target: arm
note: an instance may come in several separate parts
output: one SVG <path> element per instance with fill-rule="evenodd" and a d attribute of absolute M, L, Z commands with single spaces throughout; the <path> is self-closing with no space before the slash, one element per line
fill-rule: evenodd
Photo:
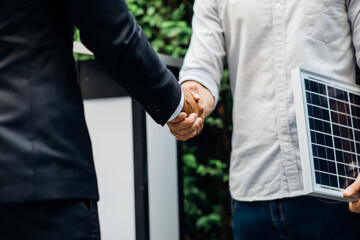
<path fill-rule="evenodd" d="M 171 132 L 180 140 L 186 140 L 196 135 L 203 128 L 203 119 L 209 115 L 214 108 L 218 98 L 222 77 L 224 61 L 226 53 L 225 48 L 224 30 L 219 15 L 216 0 L 196 0 L 194 6 L 194 14 L 192 23 L 193 33 L 190 46 L 185 58 L 184 64 L 180 74 L 180 81 L 183 87 L 190 88 L 192 93 L 196 89 L 198 89 L 200 97 L 199 103 L 205 108 L 200 120 L 191 116 L 183 121 L 176 119 L 168 124 Z"/>
<path fill-rule="evenodd" d="M 352 27 L 352 37 L 354 46 L 356 53 L 356 58 L 358 66 L 360 66 L 360 1 L 356 0 L 347 0 L 347 6 L 349 19 Z M 344 197 L 350 197 L 356 194 L 360 191 L 360 175 L 359 175 L 353 184 L 348 187 L 343 193 Z M 360 202 L 352 202 L 354 203 L 349 203 L 349 207 L 350 211 L 357 213 L 360 213 Z"/>
<path fill-rule="evenodd" d="M 181 97 L 181 89 L 172 73 L 167 69 L 165 65 L 158 57 L 152 48 L 141 29 L 137 24 L 128 10 L 127 6 L 123 0 L 109 0 L 105 1 L 99 0 L 67 0 L 67 4 L 73 21 L 80 30 L 81 38 L 84 45 L 92 51 L 96 59 L 101 62 L 112 78 L 116 81 L 127 91 L 129 95 L 137 100 L 145 109 L 156 122 L 163 125 L 170 117 L 178 107 Z M 199 113 L 195 108 L 191 110 Z M 191 103 L 196 107 L 195 101 Z"/>

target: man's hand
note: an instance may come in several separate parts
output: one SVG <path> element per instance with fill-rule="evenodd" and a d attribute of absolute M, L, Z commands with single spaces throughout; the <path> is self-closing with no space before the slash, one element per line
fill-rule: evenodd
<path fill-rule="evenodd" d="M 203 111 L 204 109 L 199 102 L 200 98 L 199 94 L 199 90 L 197 86 L 189 86 L 189 87 L 181 85 L 182 91 L 183 89 L 184 99 L 184 105 L 182 111 L 183 112 L 185 112 L 188 116 L 193 113 L 200 117 L 203 115 Z"/>
<path fill-rule="evenodd" d="M 203 120 L 201 117 L 197 117 L 197 115 L 193 113 L 186 117 L 186 115 L 184 112 L 180 113 L 178 117 L 171 121 L 167 123 L 171 133 L 175 136 L 177 140 L 184 141 L 185 141 L 197 135 L 202 128 L 203 126 Z"/>
<path fill-rule="evenodd" d="M 204 87 L 200 84 L 194 81 L 188 81 L 181 84 L 184 94 L 185 104 L 186 102 L 186 98 L 190 96 L 187 95 L 190 94 L 192 98 L 190 102 L 194 101 L 198 104 L 200 108 L 197 114 L 189 114 L 188 116 L 184 112 L 180 113 L 178 117 L 171 121 L 167 123 L 169 127 L 170 131 L 178 140 L 185 141 L 195 136 L 202 130 L 203 126 L 203 121 L 211 112 L 213 108 L 214 104 L 214 99 L 212 95 L 209 90 Z M 184 103 L 184 107 L 188 113 L 192 111 L 186 109 Z"/>
<path fill-rule="evenodd" d="M 358 175 L 358 176 L 354 183 L 353 183 L 348 187 L 344 190 L 343 195 L 345 197 L 350 197 L 356 194 L 360 191 L 360 175 Z M 352 212 L 356 213 L 360 213 L 360 202 L 358 201 L 354 202 L 350 202 L 349 205 L 349 210 Z"/>

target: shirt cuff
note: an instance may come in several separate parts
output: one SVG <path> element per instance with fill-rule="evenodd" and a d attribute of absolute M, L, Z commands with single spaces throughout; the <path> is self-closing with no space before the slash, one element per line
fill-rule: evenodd
<path fill-rule="evenodd" d="M 184 104 L 184 95 L 182 91 L 182 88 L 181 90 L 181 99 L 179 104 L 175 111 L 171 116 L 168 121 L 171 121 L 175 119 L 180 113 L 183 108 Z"/>

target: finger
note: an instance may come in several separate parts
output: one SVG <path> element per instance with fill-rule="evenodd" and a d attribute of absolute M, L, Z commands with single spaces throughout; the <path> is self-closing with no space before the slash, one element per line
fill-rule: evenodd
<path fill-rule="evenodd" d="M 176 138 L 176 139 L 181 141 L 185 141 L 197 135 L 197 130 L 196 130 L 192 132 L 184 135 L 180 135 L 175 132 L 171 132 Z"/>
<path fill-rule="evenodd" d="M 190 114 L 190 116 L 184 120 L 183 120 L 179 122 L 168 122 L 168 124 L 169 128 L 174 129 L 172 130 L 179 131 L 185 129 L 191 128 L 194 124 L 197 118 L 197 115 L 195 114 Z"/>
<path fill-rule="evenodd" d="M 186 87 L 186 88 L 196 101 L 199 101 L 200 99 L 200 95 L 199 90 L 197 85 L 190 85 Z"/>
<path fill-rule="evenodd" d="M 181 136 L 183 136 L 191 133 L 195 131 L 197 132 L 195 133 L 200 133 L 198 132 L 202 129 L 201 127 L 201 123 L 202 119 L 200 118 L 196 118 L 196 119 L 192 125 L 186 128 L 179 129 L 173 128 L 173 131 L 177 134 Z"/>
<path fill-rule="evenodd" d="M 360 213 L 360 202 L 356 201 L 358 202 L 350 202 L 349 205 L 349 210 L 352 212 L 356 213 Z"/>
<path fill-rule="evenodd" d="M 354 195 L 359 192 L 360 188 L 360 174 L 355 181 L 354 183 L 353 183 L 345 189 L 343 193 L 344 197 L 350 197 Z"/>
<path fill-rule="evenodd" d="M 203 126 L 203 119 L 200 117 L 198 117 L 195 122 L 194 124 L 197 128 L 197 133 L 198 133 L 202 130 Z"/>
<path fill-rule="evenodd" d="M 175 123 L 180 122 L 186 119 L 187 115 L 185 112 L 181 112 L 176 118 L 168 122 L 169 123 Z"/>

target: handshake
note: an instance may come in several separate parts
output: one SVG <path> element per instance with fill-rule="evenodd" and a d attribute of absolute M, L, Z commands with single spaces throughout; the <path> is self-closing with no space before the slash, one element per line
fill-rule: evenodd
<path fill-rule="evenodd" d="M 203 126 L 203 122 L 206 117 L 210 114 L 213 108 L 214 104 L 214 99 L 212 95 L 209 90 L 197 82 L 193 81 L 185 81 L 181 86 L 184 96 L 184 105 L 181 112 L 174 120 L 167 122 L 169 128 L 171 133 L 175 136 L 177 140 L 185 141 L 195 136 L 202 130 Z"/>

